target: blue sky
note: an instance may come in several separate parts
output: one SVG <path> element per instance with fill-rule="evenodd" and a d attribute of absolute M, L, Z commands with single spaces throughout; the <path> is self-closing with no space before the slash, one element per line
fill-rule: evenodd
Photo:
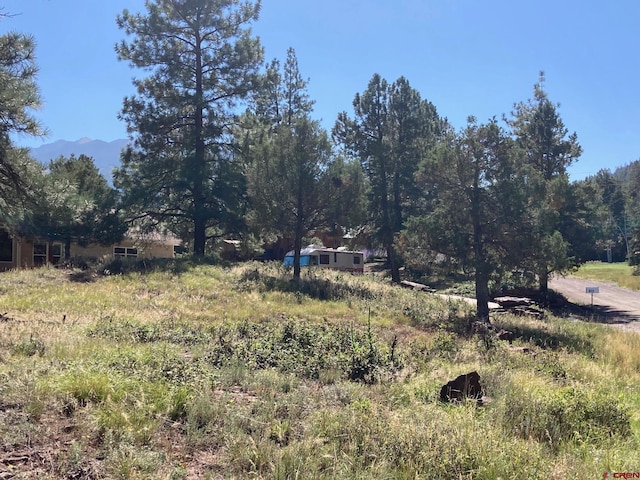
<path fill-rule="evenodd" d="M 267 59 L 284 59 L 288 46 L 296 50 L 302 75 L 310 79 L 309 92 L 315 103 L 315 116 L 330 129 L 339 111 L 351 112 L 354 93 L 363 91 L 375 72 L 392 82 L 401 75 L 459 129 L 472 114 L 481 121 L 510 112 L 514 103 L 529 99 L 541 69 L 546 73 L 546 89 L 552 101 L 560 103 L 560 113 L 568 129 L 576 132 L 585 153 L 569 171 L 573 180 L 640 159 L 640 3 L 636 0 L 518 0 L 263 0 L 260 20 L 252 26 L 254 33 L 261 37 Z M 123 10 L 142 11 L 144 0 L 0 0 L 5 12 L 17 15 L 0 20 L 0 32 L 11 30 L 33 34 L 37 42 L 38 80 L 45 106 L 36 114 L 50 133 L 46 140 L 18 138 L 20 145 L 35 146 L 60 139 L 73 140 L 86 137 L 108 141 L 126 137 L 125 125 L 116 118 L 124 96 L 134 93 L 130 78 L 144 74 L 117 60 L 113 45 L 125 36 L 115 25 L 115 16 Z"/>

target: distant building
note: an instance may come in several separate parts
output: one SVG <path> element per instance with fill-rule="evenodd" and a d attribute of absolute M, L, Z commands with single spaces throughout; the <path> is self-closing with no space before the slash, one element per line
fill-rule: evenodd
<path fill-rule="evenodd" d="M 357 273 L 363 273 L 364 267 L 364 256 L 362 252 L 354 251 L 349 251 L 342 249 L 331 249 L 315 245 L 311 245 L 301 250 L 300 255 L 300 266 L 313 266 Z M 293 266 L 294 258 L 294 251 L 290 251 L 285 256 L 283 265 L 288 266 Z"/>
<path fill-rule="evenodd" d="M 172 236 L 156 234 L 139 235 L 129 234 L 118 244 L 108 245 L 90 244 L 84 247 L 73 242 L 71 246 L 71 258 L 96 259 L 110 257 L 119 257 L 127 259 L 148 258 L 174 258 L 176 250 L 182 245 L 180 240 Z M 18 268 L 27 268 L 45 265 L 54 265 L 64 261 L 64 246 L 63 242 L 14 235 L 0 225 L 0 271 Z"/>

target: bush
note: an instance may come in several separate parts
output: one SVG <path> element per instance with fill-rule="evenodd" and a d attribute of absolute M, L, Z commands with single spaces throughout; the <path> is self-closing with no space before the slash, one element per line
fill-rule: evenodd
<path fill-rule="evenodd" d="M 336 276 L 335 280 L 322 276 L 327 272 L 320 272 L 309 269 L 305 270 L 299 281 L 292 281 L 288 275 L 269 275 L 264 268 L 252 268 L 244 271 L 240 277 L 239 284 L 242 291 L 253 288 L 261 292 L 276 291 L 299 294 L 320 300 L 334 300 L 355 299 L 370 300 L 375 298 L 376 294 L 363 283 L 350 281 L 349 277 L 333 271 Z"/>
<path fill-rule="evenodd" d="M 154 272 L 169 272 L 173 274 L 183 274 L 198 265 L 215 265 L 221 262 L 216 256 L 210 256 L 195 260 L 191 257 L 165 258 L 154 258 L 124 259 L 120 257 L 107 257 L 93 266 L 99 275 L 107 276 L 116 275 L 125 275 L 133 273 L 139 273 L 144 274 Z"/>
<path fill-rule="evenodd" d="M 303 378 L 320 379 L 326 371 L 339 372 L 342 378 L 369 383 L 374 383 L 387 373 L 392 373 L 401 366 L 401 362 L 391 354 L 391 350 L 380 343 L 370 329 L 364 332 L 358 329 L 326 324 L 307 324 L 297 321 L 253 323 L 247 321 L 237 324 L 224 324 L 213 329 L 214 340 L 210 343 L 206 358 L 209 363 L 217 367 L 226 367 L 240 363 L 251 369 L 263 369 L 274 368 L 284 373 L 292 373 Z"/>

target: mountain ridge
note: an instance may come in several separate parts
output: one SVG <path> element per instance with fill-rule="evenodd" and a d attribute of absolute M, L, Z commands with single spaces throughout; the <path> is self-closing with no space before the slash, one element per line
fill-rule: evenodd
<path fill-rule="evenodd" d="M 113 181 L 112 174 L 114 169 L 120 165 L 120 154 L 122 150 L 129 143 L 129 139 L 119 139 L 108 141 L 83 137 L 75 141 L 59 140 L 30 149 L 31 156 L 40 162 L 45 165 L 51 161 L 61 156 L 68 157 L 72 155 L 78 156 L 85 155 L 93 158 L 95 165 L 111 185 Z"/>

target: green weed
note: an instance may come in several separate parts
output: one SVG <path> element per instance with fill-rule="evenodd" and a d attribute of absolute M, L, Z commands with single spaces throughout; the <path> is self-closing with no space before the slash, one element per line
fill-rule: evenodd
<path fill-rule="evenodd" d="M 390 349 L 378 340 L 370 329 L 364 332 L 353 327 L 347 327 L 325 323 L 319 324 L 287 320 L 282 323 L 278 322 L 262 322 L 258 323 L 244 322 L 235 325 L 225 324 L 213 330 L 213 337 L 218 339 L 207 346 L 206 360 L 215 367 L 226 367 L 236 364 L 246 365 L 251 369 L 265 369 L 276 368 L 281 372 L 290 373 L 309 379 L 327 378 L 326 372 L 340 372 L 340 376 L 355 381 L 374 382 L 378 380 L 386 373 L 391 373 L 401 365 L 397 357 L 392 359 Z"/>

